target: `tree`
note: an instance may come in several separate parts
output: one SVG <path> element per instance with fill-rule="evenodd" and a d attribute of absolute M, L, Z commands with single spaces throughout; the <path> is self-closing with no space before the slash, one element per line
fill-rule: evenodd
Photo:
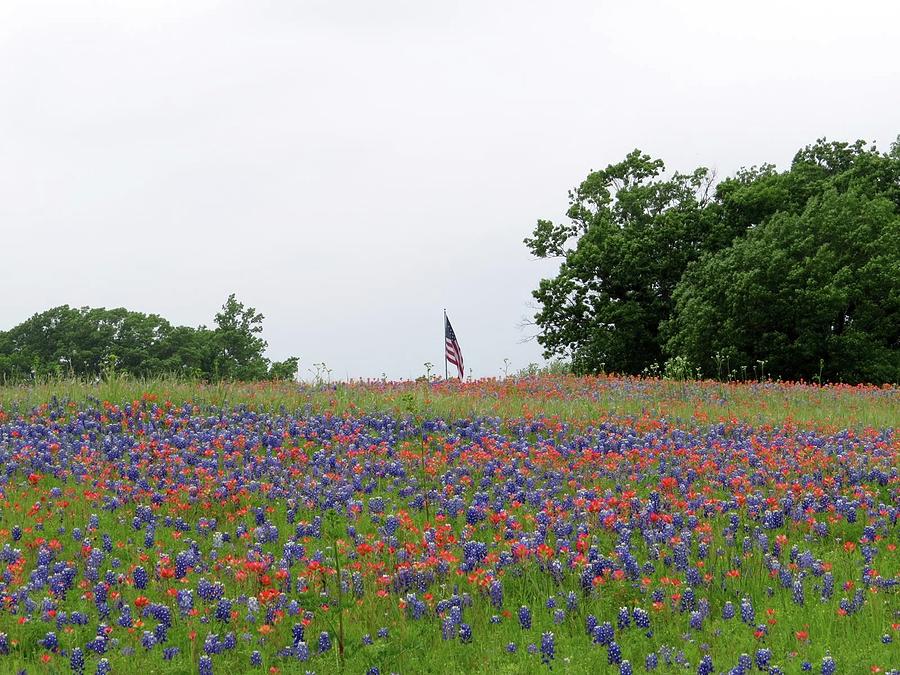
<path fill-rule="evenodd" d="M 291 381 L 295 379 L 298 371 L 299 361 L 299 357 L 289 357 L 283 361 L 277 362 L 273 362 L 269 368 L 267 379 L 272 380 L 280 380 Z"/>
<path fill-rule="evenodd" d="M 268 360 L 262 355 L 268 343 L 257 335 L 262 332 L 263 315 L 251 307 L 246 307 L 236 300 L 235 294 L 231 293 L 228 297 L 220 312 L 215 315 L 216 328 L 214 329 L 217 351 L 214 367 L 215 375 L 220 379 L 253 380 L 266 379 L 268 371 Z"/>
<path fill-rule="evenodd" d="M 150 377 L 170 374 L 207 380 L 224 379 L 292 379 L 296 374 L 298 361 L 295 356 L 271 365 L 263 355 L 267 343 L 259 336 L 263 316 L 252 308 L 245 308 L 232 293 L 216 317 L 216 328 L 173 326 L 161 316 L 119 309 L 59 306 L 34 315 L 8 331 L 0 331 L 0 378 L 18 380 L 55 375 L 72 375 L 78 377 L 97 377 L 111 369 L 136 376 Z"/>
<path fill-rule="evenodd" d="M 704 373 L 719 372 L 725 360 L 734 368 L 751 367 L 764 360 L 766 373 L 786 378 L 823 378 L 881 383 L 900 381 L 898 365 L 900 318 L 898 311 L 900 180 L 900 140 L 885 154 L 861 141 L 846 143 L 821 140 L 798 151 L 788 170 L 779 172 L 771 163 L 743 170 L 716 185 L 705 168 L 663 179 L 664 164 L 634 150 L 624 161 L 592 174 L 570 195 L 569 222 L 560 225 L 542 219 L 525 243 L 538 258 L 561 257 L 558 275 L 542 280 L 533 294 L 541 306 L 535 318 L 545 355 L 570 358 L 575 372 L 615 371 L 634 374 L 667 358 L 683 369 L 699 366 Z"/>
<path fill-rule="evenodd" d="M 717 353 L 738 365 L 766 361 L 766 370 L 788 379 L 812 379 L 820 376 L 830 381 L 869 382 L 900 382 L 900 216 L 892 200 L 852 186 L 843 192 L 832 186 L 823 194 L 811 197 L 801 213 L 778 212 L 723 251 L 706 257 L 689 269 L 675 291 L 675 314 L 667 326 L 667 353 L 686 356 L 692 363 L 712 367 L 712 356 Z"/>
<path fill-rule="evenodd" d="M 659 334 L 660 325 L 670 314 L 673 306 L 672 293 L 685 267 L 703 253 L 722 249 L 741 231 L 741 226 L 720 217 L 718 206 L 710 203 L 713 178 L 707 169 L 699 168 L 689 174 L 676 173 L 669 179 L 659 178 L 665 169 L 663 162 L 634 150 L 622 162 L 591 173 L 569 196 L 568 223 L 557 224 L 547 220 L 539 220 L 532 236 L 524 241 L 537 258 L 562 258 L 557 276 L 542 280 L 533 295 L 541 306 L 534 319 L 540 330 L 537 338 L 547 358 L 554 356 L 570 359 L 575 373 L 592 373 L 603 369 L 634 374 L 662 358 L 662 344 Z"/>
<path fill-rule="evenodd" d="M 108 350 L 109 334 L 103 332 L 97 324 L 101 317 L 96 314 L 91 315 L 88 308 L 77 309 L 64 305 L 32 316 L 24 322 L 5 333 L 2 343 L 8 370 L 4 374 L 9 377 L 29 377 L 33 375 L 73 374 L 77 376 L 83 376 L 99 372 Z"/>
<path fill-rule="evenodd" d="M 214 332 L 204 326 L 196 328 L 177 326 L 165 332 L 156 350 L 159 366 L 157 373 L 207 380 L 215 380 L 215 363 L 218 350 Z"/>
<path fill-rule="evenodd" d="M 90 328 L 99 339 L 98 350 L 102 363 L 118 371 L 140 376 L 151 376 L 160 372 L 162 367 L 159 355 L 161 343 L 172 330 L 171 323 L 156 314 L 145 314 L 120 308 L 110 310 L 102 309 L 89 309 L 85 317 Z"/>

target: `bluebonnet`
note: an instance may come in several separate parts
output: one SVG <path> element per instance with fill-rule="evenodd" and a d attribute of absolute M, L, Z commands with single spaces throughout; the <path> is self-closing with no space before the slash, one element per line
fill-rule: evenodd
<path fill-rule="evenodd" d="M 609 665 L 619 664 L 622 659 L 621 649 L 616 642 L 611 642 L 608 646 L 607 656 Z"/>
<path fill-rule="evenodd" d="M 532 619 L 531 610 L 527 606 L 523 605 L 518 611 L 518 617 L 521 628 L 526 630 L 531 628 L 532 623 Z"/>
<path fill-rule="evenodd" d="M 292 627 L 292 641 L 295 646 L 304 640 L 305 636 L 305 630 L 303 624 L 299 623 L 295 623 Z"/>
<path fill-rule="evenodd" d="M 604 645 L 608 645 L 614 640 L 614 631 L 611 623 L 605 622 L 602 624 L 595 626 L 593 633 L 593 641 L 598 644 Z"/>
<path fill-rule="evenodd" d="M 208 634 L 204 641 L 204 652 L 211 655 L 219 654 L 225 649 L 224 645 L 220 639 L 218 634 Z"/>
<path fill-rule="evenodd" d="M 131 614 L 131 609 L 129 605 L 123 604 L 120 610 L 120 615 L 118 620 L 118 624 L 122 627 L 129 628 L 133 625 L 133 620 Z"/>
<path fill-rule="evenodd" d="M 503 607 L 503 585 L 499 579 L 494 579 L 488 588 L 488 594 L 491 599 L 491 604 L 495 607 L 499 608 Z"/>
<path fill-rule="evenodd" d="M 183 615 L 187 614 L 194 607 L 194 595 L 192 589 L 179 589 L 177 592 L 177 602 L 179 610 Z"/>
<path fill-rule="evenodd" d="M 84 670 L 85 663 L 83 650 L 79 647 L 76 647 L 72 649 L 70 657 L 70 665 L 73 673 L 82 673 Z"/>
<path fill-rule="evenodd" d="M 231 619 L 231 613 L 232 605 L 231 601 L 225 598 L 222 598 L 218 600 L 215 612 L 215 619 L 223 623 L 229 623 Z"/>
<path fill-rule="evenodd" d="M 541 638 L 541 648 L 542 662 L 549 665 L 549 663 L 555 658 L 555 644 L 553 632 L 543 632 Z"/>
<path fill-rule="evenodd" d="M 703 615 L 698 611 L 692 611 L 690 617 L 689 625 L 692 629 L 697 631 L 702 630 L 703 620 Z"/>
<path fill-rule="evenodd" d="M 308 661 L 310 653 L 308 644 L 305 642 L 300 642 L 294 646 L 295 655 L 299 661 Z"/>
<path fill-rule="evenodd" d="M 457 626 L 449 615 L 441 621 L 441 629 L 442 639 L 446 641 L 454 639 L 458 634 Z"/>
<path fill-rule="evenodd" d="M 823 599 L 829 599 L 832 597 L 834 589 L 834 575 L 830 572 L 826 572 L 823 577 L 822 582 L 822 592 L 821 594 Z"/>
<path fill-rule="evenodd" d="M 635 607 L 632 612 L 632 616 L 635 624 L 638 628 L 645 629 L 650 629 L 650 616 L 648 612 L 641 608 Z"/>
<path fill-rule="evenodd" d="M 44 638 L 39 642 L 43 647 L 52 651 L 56 651 L 58 647 L 58 640 L 57 635 L 53 632 L 48 632 Z"/>

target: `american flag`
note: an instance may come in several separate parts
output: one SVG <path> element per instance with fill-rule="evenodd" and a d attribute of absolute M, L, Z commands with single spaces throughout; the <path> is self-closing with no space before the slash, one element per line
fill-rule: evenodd
<path fill-rule="evenodd" d="M 464 366 L 462 353 L 454 331 L 445 312 L 445 359 L 456 366 L 458 370 L 459 378 L 463 380 L 464 374 Z"/>

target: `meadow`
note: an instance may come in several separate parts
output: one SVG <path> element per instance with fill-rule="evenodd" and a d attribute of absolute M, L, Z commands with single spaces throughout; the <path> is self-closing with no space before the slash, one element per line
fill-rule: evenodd
<path fill-rule="evenodd" d="M 0 389 L 0 673 L 360 673 L 803 673 L 900 673 L 900 390 L 889 387 L 558 376 L 457 381 L 218 384 L 111 376 L 96 384 L 61 379 Z"/>

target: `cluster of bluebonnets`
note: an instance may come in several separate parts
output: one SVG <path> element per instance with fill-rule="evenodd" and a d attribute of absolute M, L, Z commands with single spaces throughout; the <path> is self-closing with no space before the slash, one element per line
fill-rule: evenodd
<path fill-rule="evenodd" d="M 759 427 L 738 423 L 679 426 L 662 420 L 603 417 L 577 423 L 536 417 L 443 419 L 408 415 L 257 411 L 241 406 L 215 408 L 146 399 L 124 404 L 50 402 L 34 410 L 0 412 L 0 672 L 137 672 L 149 661 L 204 674 L 224 672 L 451 672 L 472 663 L 520 663 L 520 671 L 751 673 L 896 671 L 900 664 L 899 442 L 892 429 L 829 432 L 787 425 Z M 432 665 L 408 654 L 425 643 L 443 660 Z M 408 660 L 388 648 L 405 639 Z"/>

